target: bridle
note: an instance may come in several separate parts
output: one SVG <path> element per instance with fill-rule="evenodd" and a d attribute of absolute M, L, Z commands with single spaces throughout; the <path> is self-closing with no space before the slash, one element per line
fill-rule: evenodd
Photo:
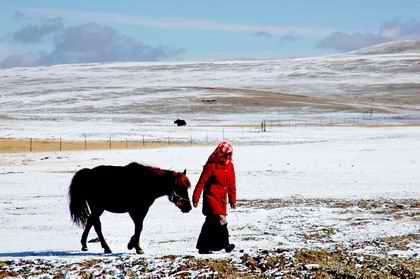
<path fill-rule="evenodd" d="M 172 189 L 171 187 L 171 191 L 168 195 L 168 197 L 169 201 L 175 204 L 176 204 L 180 201 L 189 203 L 190 202 L 188 198 L 185 198 L 180 195 L 175 191 L 174 186 L 178 184 L 176 183 L 179 177 L 175 177 L 175 181 L 174 181 Z"/>
<path fill-rule="evenodd" d="M 176 204 L 179 201 L 185 202 L 189 202 L 189 199 L 187 199 L 183 197 L 176 193 L 174 189 L 172 189 L 172 190 L 168 195 L 168 197 L 169 201 L 170 201 Z"/>

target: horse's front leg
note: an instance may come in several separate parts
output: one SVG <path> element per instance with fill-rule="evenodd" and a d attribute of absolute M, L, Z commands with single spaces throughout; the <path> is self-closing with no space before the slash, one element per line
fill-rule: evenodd
<path fill-rule="evenodd" d="M 143 226 L 143 221 L 147 212 L 147 208 L 146 210 L 137 210 L 129 211 L 129 214 L 133 221 L 135 225 L 135 230 L 134 234 L 131 238 L 127 246 L 128 249 L 130 250 L 134 248 L 135 248 L 137 254 L 143 254 L 144 252 L 139 243 L 140 241 L 140 236 Z"/>

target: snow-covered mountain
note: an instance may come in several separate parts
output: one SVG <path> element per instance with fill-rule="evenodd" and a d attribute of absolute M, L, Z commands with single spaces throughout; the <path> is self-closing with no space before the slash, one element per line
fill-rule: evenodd
<path fill-rule="evenodd" d="M 358 55 L 357 54 L 361 55 L 366 54 L 364 55 L 390 54 L 413 53 L 420 53 L 420 41 L 416 40 L 405 40 L 401 41 L 393 41 L 360 49 L 351 53 Z"/>
<path fill-rule="evenodd" d="M 271 121 L 316 120 L 325 116 L 332 120 L 359 117 L 368 114 L 395 121 L 395 117 L 417 121 L 420 115 L 420 53 L 369 54 L 356 54 L 310 58 L 255 61 L 192 62 L 174 63 L 128 63 L 60 65 L 47 67 L 0 69 L 0 126 L 3 136 L 17 136 L 19 131 L 38 131 L 46 128 L 45 121 L 79 134 L 84 130 L 92 132 L 102 129 L 109 131 L 110 127 L 117 132 L 125 132 L 139 125 L 171 125 L 178 116 L 184 118 L 194 125 L 252 125 L 266 118 Z"/>

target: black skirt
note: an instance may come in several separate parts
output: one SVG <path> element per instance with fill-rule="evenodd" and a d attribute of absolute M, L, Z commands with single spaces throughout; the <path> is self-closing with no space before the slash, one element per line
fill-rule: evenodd
<path fill-rule="evenodd" d="M 227 224 L 221 225 L 220 223 L 220 219 L 218 215 L 210 215 L 206 217 L 206 218 L 201 230 L 197 243 L 196 248 L 203 251 L 217 251 L 226 248 L 229 244 L 229 235 L 227 227 Z"/>

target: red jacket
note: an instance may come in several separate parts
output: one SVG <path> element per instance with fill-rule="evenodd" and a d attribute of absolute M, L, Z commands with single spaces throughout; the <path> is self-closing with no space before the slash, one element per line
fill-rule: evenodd
<path fill-rule="evenodd" d="M 227 215 L 227 197 L 228 195 L 230 205 L 236 204 L 236 185 L 234 168 L 232 162 L 225 165 L 214 162 L 208 162 L 204 167 L 193 194 L 193 202 L 197 204 L 204 189 L 203 198 L 203 215 L 209 215 L 213 214 L 218 215 Z"/>

